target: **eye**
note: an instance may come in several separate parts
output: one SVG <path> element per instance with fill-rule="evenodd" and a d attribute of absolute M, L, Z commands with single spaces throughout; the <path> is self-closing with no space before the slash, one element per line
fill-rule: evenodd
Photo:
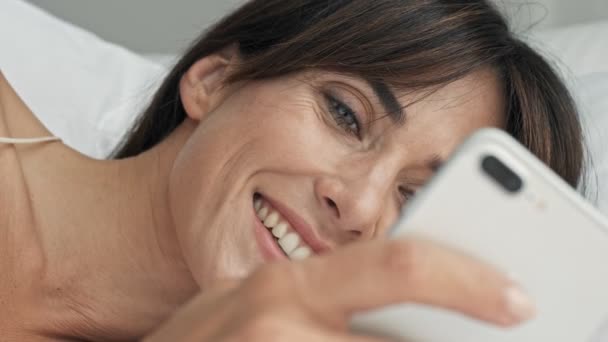
<path fill-rule="evenodd" d="M 353 135 L 361 139 L 361 128 L 359 120 L 357 116 L 353 110 L 347 105 L 338 99 L 334 96 L 330 94 L 326 93 L 324 95 L 327 103 L 328 109 L 337 125 L 348 133 Z"/>
<path fill-rule="evenodd" d="M 400 186 L 399 188 L 399 192 L 404 202 L 404 203 L 410 200 L 415 196 L 416 192 L 416 191 L 407 187 Z"/>

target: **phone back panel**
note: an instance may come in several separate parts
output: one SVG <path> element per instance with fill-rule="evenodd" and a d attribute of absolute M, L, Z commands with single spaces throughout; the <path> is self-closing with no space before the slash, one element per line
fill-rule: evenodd
<path fill-rule="evenodd" d="M 447 311 L 412 305 L 394 307 L 368 315 L 358 325 L 362 330 L 380 332 L 386 335 L 404 337 L 411 342 L 517 342 L 591 342 L 608 341 L 608 336 L 598 337 L 598 333 L 608 320 L 608 225 L 605 219 L 577 193 L 524 148 L 502 132 L 490 129 L 481 131 L 465 143 L 413 201 L 392 231 L 393 237 L 417 236 L 431 239 L 459 248 L 492 264 L 509 274 L 522 285 L 535 301 L 538 310 L 537 318 L 515 329 L 497 328 Z M 481 169 L 481 160 L 488 155 L 495 156 L 516 173 L 523 181 L 523 189 L 518 193 L 509 193 Z"/>

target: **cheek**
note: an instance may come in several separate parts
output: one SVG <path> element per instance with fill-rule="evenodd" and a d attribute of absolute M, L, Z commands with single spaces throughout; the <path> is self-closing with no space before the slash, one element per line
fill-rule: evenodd
<path fill-rule="evenodd" d="M 316 143 L 321 140 L 310 134 L 310 121 L 293 120 L 299 117 L 314 117 L 314 114 L 289 112 L 260 110 L 253 109 L 247 112 L 227 112 L 210 119 L 194 131 L 178 154 L 170 174 L 169 187 L 169 204 L 179 242 L 186 261 L 199 283 L 214 273 L 233 272 L 235 267 L 231 270 L 218 270 L 218 265 L 233 264 L 247 265 L 247 261 L 235 262 L 231 260 L 251 259 L 250 236 L 242 230 L 247 228 L 250 220 L 248 215 L 251 204 L 250 198 L 256 186 L 256 175 L 274 173 L 293 174 L 314 169 Z"/>
<path fill-rule="evenodd" d="M 200 265 L 197 261 L 200 257 L 193 246 L 193 242 L 197 234 L 194 228 L 197 220 L 197 213 L 201 212 L 199 204 L 204 203 L 202 188 L 203 181 L 196 171 L 196 166 L 201 164 L 200 158 L 192 150 L 191 146 L 187 145 L 179 152 L 171 172 L 169 180 L 169 188 L 168 193 L 170 210 L 175 226 L 175 230 L 183 253 L 190 270 L 199 269 Z"/>
<path fill-rule="evenodd" d="M 222 263 L 221 258 L 230 259 L 251 256 L 247 239 L 252 237 L 242 230 L 247 228 L 249 216 L 233 213 L 247 213 L 251 205 L 251 196 L 260 182 L 281 188 L 276 179 L 284 179 L 293 184 L 304 184 L 299 181 L 323 171 L 339 158 L 336 151 L 346 155 L 347 151 L 320 117 L 310 100 L 283 96 L 280 103 L 275 101 L 276 96 L 257 94 L 254 100 L 233 102 L 213 113 L 193 132 L 177 156 L 170 177 L 169 202 L 181 247 L 189 267 L 198 279 L 202 279 L 206 270 L 215 269 Z"/>
<path fill-rule="evenodd" d="M 279 103 L 276 95 L 264 94 L 260 95 L 266 100 L 257 102 L 255 107 L 242 110 L 247 112 L 247 120 L 241 124 L 249 129 L 241 133 L 242 136 L 247 136 L 249 140 L 246 148 L 247 154 L 255 159 L 254 163 L 258 172 L 272 172 L 306 174 L 318 171 L 328 164 L 329 160 L 335 159 L 335 151 L 343 146 L 339 144 L 328 128 L 317 105 L 311 96 L 300 94 L 296 91 L 283 95 Z"/>
<path fill-rule="evenodd" d="M 225 120 L 209 120 L 208 125 L 201 125 L 196 128 L 178 154 L 170 174 L 168 196 L 170 209 L 183 253 L 191 269 L 201 269 L 201 263 L 210 261 L 206 254 L 222 247 L 223 239 L 218 235 L 221 230 L 229 230 L 224 219 L 230 216 L 230 212 L 244 212 L 244 187 L 250 174 L 253 159 L 248 156 L 245 149 L 248 145 L 249 138 L 241 134 L 239 140 L 227 129 Z M 232 125 L 235 131 L 240 128 Z M 235 225 L 239 221 L 235 219 Z"/>

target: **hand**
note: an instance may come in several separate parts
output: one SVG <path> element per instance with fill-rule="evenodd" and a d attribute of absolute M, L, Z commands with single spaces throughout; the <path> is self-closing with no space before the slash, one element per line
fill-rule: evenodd
<path fill-rule="evenodd" d="M 395 303 L 420 303 L 449 309 L 502 326 L 516 325 L 532 316 L 534 310 L 513 282 L 489 266 L 454 250 L 428 241 L 416 240 L 358 242 L 340 249 L 331 254 L 313 257 L 298 263 L 286 262 L 265 265 L 245 280 L 207 291 L 196 297 L 144 341 L 150 342 L 161 341 L 191 342 L 212 341 L 382 341 L 372 337 L 355 335 L 347 329 L 352 314 Z"/>

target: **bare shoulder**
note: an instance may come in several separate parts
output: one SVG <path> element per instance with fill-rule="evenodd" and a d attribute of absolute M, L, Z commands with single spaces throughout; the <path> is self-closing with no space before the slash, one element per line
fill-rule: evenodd
<path fill-rule="evenodd" d="M 5 127 L 5 123 L 6 119 L 4 114 L 5 110 L 4 108 L 5 106 L 4 101 L 5 103 L 5 88 L 8 84 L 3 74 L 0 69 L 0 135 L 2 135 L 6 133 L 7 128 Z"/>
<path fill-rule="evenodd" d="M 11 136 L 10 129 L 8 125 L 7 106 L 8 102 L 8 98 L 7 87 L 9 87 L 8 83 L 0 71 L 0 137 L 6 137 Z M 0 144 L 0 174 L 6 175 L 6 168 L 10 166 L 7 165 L 12 162 L 13 158 L 10 146 Z M 2 182 L 0 182 L 0 190 L 4 190 L 2 187 Z M 2 198 L 0 195 L 0 206 L 2 203 Z M 5 191 L 0 191 L 1 193 Z"/>
<path fill-rule="evenodd" d="M 0 70 L 0 106 L 2 113 L 0 116 L 0 136 L 8 136 L 12 137 L 27 136 L 45 136 L 50 135 L 50 133 L 23 101 Z"/>
<path fill-rule="evenodd" d="M 9 117 L 9 111 L 14 110 L 15 106 L 11 104 L 11 97 L 10 86 L 1 72 L 0 75 L 0 137 L 12 137 L 13 135 L 12 128 L 10 124 L 12 118 Z M 15 149 L 10 145 L 4 144 L 0 144 L 0 173 L 6 178 L 14 173 L 14 165 L 18 160 Z M 0 180 L 0 193 L 6 193 L 5 182 Z M 0 206 L 5 207 L 2 202 L 4 196 L 0 195 Z"/>
<path fill-rule="evenodd" d="M 13 137 L 11 138 L 46 136 L 51 134 L 35 116 L 21 99 L 12 87 L 0 70 L 0 137 Z M 24 159 L 24 155 L 21 150 L 21 147 L 9 144 L 4 144 L 0 143 L 0 173 L 3 177 L 0 180 L 0 207 L 6 208 L 8 204 L 6 201 L 12 201 L 6 196 L 10 196 L 11 191 L 17 191 L 20 183 L 23 181 L 22 163 Z M 0 210 L 0 220 L 2 217 L 2 213 L 6 210 Z"/>
<path fill-rule="evenodd" d="M 0 303 L 2 303 L 2 310 L 0 310 L 0 331 L 7 331 L 6 325 L 11 323 L 14 318 L 19 307 L 18 302 L 20 297 L 18 291 L 19 287 L 18 276 L 20 272 L 19 248 L 23 246 L 19 235 L 20 231 L 17 227 L 28 224 L 29 214 L 28 207 L 24 205 L 25 193 L 21 166 L 18 153 L 14 146 L 0 143 L 0 193 L 0 269 L 3 273 L 0 277 Z M 11 101 L 8 82 L 0 73 L 0 137 L 12 136 L 12 127 L 9 123 L 11 119 L 9 112 L 15 108 Z"/>
<path fill-rule="evenodd" d="M 41 335 L 35 335 L 28 329 L 23 329 L 24 321 L 31 318 L 28 307 L 32 305 L 32 288 L 23 284 L 32 284 L 32 278 L 38 274 L 44 259 L 36 232 L 31 199 L 33 189 L 28 187 L 25 174 L 28 169 L 35 170 L 31 166 L 34 156 L 49 151 L 49 149 L 42 150 L 38 148 L 0 143 L 0 269 L 2 273 L 0 280 L 0 341 L 11 330 L 16 338 L 7 340 L 49 342 L 63 340 Z M 16 93 L 0 71 L 0 137 L 32 137 L 50 135 Z"/>
<path fill-rule="evenodd" d="M 16 94 L 11 86 L 8 82 L 3 73 L 0 70 L 0 136 L 9 137 L 11 136 L 11 128 L 9 125 L 9 121 L 10 119 L 8 113 L 11 110 L 15 110 L 17 106 L 16 106 L 14 98 Z"/>
<path fill-rule="evenodd" d="M 10 95 L 9 90 L 12 90 L 12 88 L 8 81 L 5 77 L 1 70 L 0 71 L 0 111 L 2 111 L 2 117 L 5 121 L 4 114 L 5 108 L 7 104 L 9 95 Z M 0 120 L 0 124 L 2 123 Z"/>
<path fill-rule="evenodd" d="M 9 323 L 11 318 L 11 311 L 14 310 L 11 289 L 14 285 L 13 268 L 14 270 L 13 256 L 8 251 L 11 236 L 12 208 L 11 202 L 14 194 L 14 190 L 10 184 L 8 178 L 12 178 L 16 160 L 14 153 L 9 146 L 0 144 L 0 172 L 3 176 L 0 180 L 0 267 L 3 271 L 3 275 L 0 279 L 0 300 L 3 304 L 4 309 L 0 313 L 0 330 L 11 331 L 5 325 Z M 6 124 L 5 91 L 6 81 L 0 72 L 0 136 L 4 136 L 8 135 L 8 128 Z"/>

